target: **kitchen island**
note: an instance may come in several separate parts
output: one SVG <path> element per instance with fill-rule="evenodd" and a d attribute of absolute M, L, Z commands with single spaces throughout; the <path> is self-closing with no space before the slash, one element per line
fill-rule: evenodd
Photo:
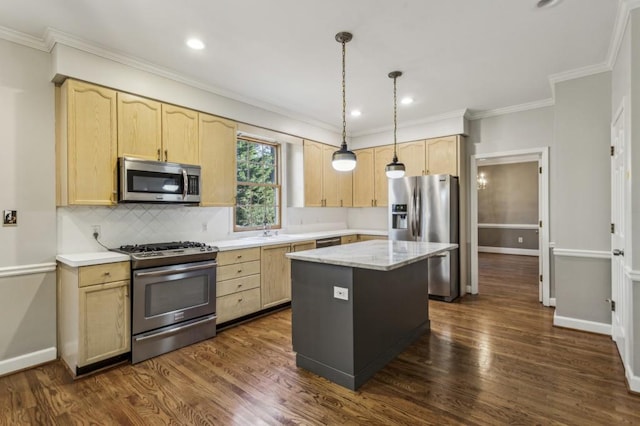
<path fill-rule="evenodd" d="M 456 248 L 458 244 L 377 240 L 286 254 L 291 259 L 292 295 L 292 337 L 293 349 L 296 353 L 296 365 L 352 390 L 357 389 L 429 328 L 428 302 L 427 259 Z"/>

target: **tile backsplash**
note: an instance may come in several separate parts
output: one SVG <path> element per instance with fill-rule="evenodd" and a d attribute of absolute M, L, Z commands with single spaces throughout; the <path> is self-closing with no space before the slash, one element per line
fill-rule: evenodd
<path fill-rule="evenodd" d="M 226 207 L 191 207 L 175 205 L 135 204 L 121 204 L 113 207 L 97 206 L 93 207 L 85 206 L 61 207 L 57 208 L 57 253 L 75 253 L 100 251 L 104 249 L 92 238 L 94 225 L 100 226 L 100 242 L 111 249 L 122 245 L 172 241 L 196 241 L 209 243 L 248 235 L 250 233 L 233 233 L 233 209 Z M 347 208 L 288 208 L 283 211 L 283 227 L 281 232 L 290 233 L 316 232 L 326 230 L 346 229 L 349 215 Z M 366 219 L 361 222 L 371 222 Z"/>
<path fill-rule="evenodd" d="M 100 242 L 111 248 L 127 244 L 135 244 L 170 241 L 194 241 L 211 242 L 232 237 L 232 208 L 222 207 L 195 207 L 147 204 L 122 204 L 113 207 L 89 206 L 60 207 L 57 209 L 58 253 L 72 253 L 98 251 L 103 250 L 92 236 L 94 224 L 100 226 Z"/>

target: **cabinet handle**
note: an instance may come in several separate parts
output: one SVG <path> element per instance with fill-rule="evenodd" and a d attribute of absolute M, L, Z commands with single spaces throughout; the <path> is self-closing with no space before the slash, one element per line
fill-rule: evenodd
<path fill-rule="evenodd" d="M 236 271 L 238 272 L 236 273 L 241 273 L 242 271 L 242 269 L 240 269 Z"/>
<path fill-rule="evenodd" d="M 241 288 L 242 286 L 242 284 L 238 284 L 237 288 Z"/>
<path fill-rule="evenodd" d="M 166 148 L 164 151 L 165 162 L 169 161 L 168 160 L 168 151 Z"/>
<path fill-rule="evenodd" d="M 237 259 L 241 259 L 242 257 L 242 255 L 237 255 Z"/>
<path fill-rule="evenodd" d="M 157 160 L 160 161 L 161 159 L 161 149 L 158 148 L 157 151 Z"/>
<path fill-rule="evenodd" d="M 340 203 L 340 207 L 343 207 L 343 201 L 341 198 Z"/>
<path fill-rule="evenodd" d="M 102 274 L 105 276 L 109 276 L 112 274 L 108 271 L 107 271 Z"/>
<path fill-rule="evenodd" d="M 243 298 L 239 298 L 238 301 L 238 303 L 241 303 L 243 300 Z"/>

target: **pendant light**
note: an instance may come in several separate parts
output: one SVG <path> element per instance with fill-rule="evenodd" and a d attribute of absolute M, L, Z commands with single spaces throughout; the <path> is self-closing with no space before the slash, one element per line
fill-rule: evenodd
<path fill-rule="evenodd" d="M 332 158 L 332 165 L 335 170 L 340 171 L 350 171 L 354 169 L 356 165 L 356 155 L 352 151 L 348 150 L 346 142 L 346 101 L 345 68 L 345 44 L 351 40 L 353 36 L 348 32 L 338 32 L 335 37 L 336 41 L 342 44 L 342 124 L 343 128 L 342 133 L 342 143 L 340 149 L 334 152 Z"/>
<path fill-rule="evenodd" d="M 402 71 L 393 71 L 388 74 L 388 77 L 393 79 L 394 88 L 393 92 L 394 102 L 394 150 L 393 159 L 391 163 L 387 164 L 385 168 L 387 178 L 402 178 L 405 174 L 405 166 L 402 162 L 398 162 L 396 146 L 397 146 L 397 89 L 396 82 L 397 78 L 402 75 Z"/>

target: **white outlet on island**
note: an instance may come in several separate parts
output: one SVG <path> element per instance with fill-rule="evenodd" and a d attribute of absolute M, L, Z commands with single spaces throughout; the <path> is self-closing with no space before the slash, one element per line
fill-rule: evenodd
<path fill-rule="evenodd" d="M 334 286 L 334 298 L 339 299 L 345 300 L 349 300 L 348 293 L 348 288 L 338 287 L 339 286 Z"/>

